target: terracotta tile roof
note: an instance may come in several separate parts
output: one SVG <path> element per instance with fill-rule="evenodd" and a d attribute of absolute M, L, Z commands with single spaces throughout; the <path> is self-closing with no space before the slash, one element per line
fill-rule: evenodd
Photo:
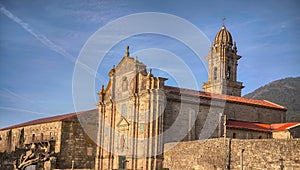
<path fill-rule="evenodd" d="M 210 93 L 206 92 L 199 91 L 188 89 L 181 88 L 169 86 L 165 86 L 164 89 L 167 92 L 182 94 L 184 94 L 196 96 L 203 98 L 213 99 L 226 100 L 227 102 L 240 103 L 251 105 L 266 107 L 276 109 L 282 110 L 286 111 L 287 109 L 284 107 L 266 100 L 259 100 L 241 97 L 235 96 L 226 95 Z"/>
<path fill-rule="evenodd" d="M 227 127 L 243 129 L 248 129 L 252 130 L 269 132 L 278 131 L 282 131 L 287 130 L 291 128 L 296 126 L 300 126 L 300 122 L 292 122 L 273 124 L 267 124 L 252 122 L 241 121 L 233 120 L 228 120 L 226 121 L 226 125 Z"/>
<path fill-rule="evenodd" d="M 86 111 L 78 112 L 77 112 L 66 114 L 50 117 L 38 119 L 34 120 L 19 124 L 7 127 L 0 129 L 0 130 L 4 130 L 16 128 L 32 125 L 40 124 L 45 123 L 56 122 L 69 119 L 76 117 L 81 114 L 86 114 L 97 110 L 98 109 L 95 109 Z"/>
<path fill-rule="evenodd" d="M 273 131 L 280 131 L 289 129 L 296 126 L 300 126 L 300 122 L 288 122 L 286 123 L 272 124 L 271 125 L 271 129 L 273 129 Z"/>
<path fill-rule="evenodd" d="M 246 129 L 254 130 L 259 131 L 271 132 L 271 126 L 270 124 L 266 124 L 250 122 L 239 121 L 231 120 L 227 120 L 226 122 L 226 126 L 229 127 L 233 128 Z"/>

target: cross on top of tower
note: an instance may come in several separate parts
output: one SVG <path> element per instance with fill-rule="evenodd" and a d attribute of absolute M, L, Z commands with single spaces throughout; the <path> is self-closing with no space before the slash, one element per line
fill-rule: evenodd
<path fill-rule="evenodd" d="M 225 22 L 226 18 L 224 16 L 222 19 L 222 25 L 225 26 Z"/>

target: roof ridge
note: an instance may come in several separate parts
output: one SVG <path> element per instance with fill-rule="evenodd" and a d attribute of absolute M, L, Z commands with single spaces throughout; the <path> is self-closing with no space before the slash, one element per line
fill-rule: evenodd
<path fill-rule="evenodd" d="M 96 110 L 98 109 L 91 109 L 91 110 L 76 112 L 64 114 L 52 116 L 51 117 L 47 117 L 36 119 L 21 123 L 2 128 L 0 130 L 7 130 L 9 129 L 23 127 L 31 125 L 35 125 L 41 123 L 48 123 L 52 122 L 61 121 L 63 120 L 72 118 L 78 115 L 79 115 L 90 112 L 91 111 Z"/>
<path fill-rule="evenodd" d="M 267 100 L 262 100 L 264 101 L 277 106 L 282 108 L 286 108 L 284 106 L 277 104 Z"/>
<path fill-rule="evenodd" d="M 178 93 L 183 92 L 186 90 L 189 91 L 197 93 L 198 96 L 201 97 L 215 99 L 224 100 L 232 102 L 243 103 L 247 104 L 260 106 L 272 108 L 284 110 L 288 110 L 286 108 L 282 106 L 268 101 L 255 99 L 242 97 L 240 96 L 234 96 L 222 94 L 218 94 L 209 92 L 205 92 L 191 89 L 175 87 L 173 86 L 164 86 L 168 89 L 169 88 L 170 90 L 174 89 L 179 90 Z M 193 95 L 192 93 L 191 95 Z"/>
<path fill-rule="evenodd" d="M 300 122 L 294 122 L 276 123 L 260 123 L 243 121 L 235 120 L 227 120 L 228 123 L 227 124 L 228 127 L 241 128 L 256 130 L 260 130 L 272 132 L 277 131 L 282 131 L 287 130 L 289 129 L 300 125 Z"/>

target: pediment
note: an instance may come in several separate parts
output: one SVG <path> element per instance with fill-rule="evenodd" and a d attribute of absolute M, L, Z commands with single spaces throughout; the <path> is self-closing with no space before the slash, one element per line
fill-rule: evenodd
<path fill-rule="evenodd" d="M 122 116 L 120 121 L 118 122 L 117 126 L 120 127 L 128 127 L 130 124 L 128 120 L 124 117 Z"/>
<path fill-rule="evenodd" d="M 127 56 L 123 57 L 119 64 L 116 66 L 115 71 L 116 75 L 122 75 L 130 72 L 135 71 L 135 69 L 141 70 L 145 70 L 146 69 L 146 65 L 145 65 L 137 60 L 131 57 Z"/>

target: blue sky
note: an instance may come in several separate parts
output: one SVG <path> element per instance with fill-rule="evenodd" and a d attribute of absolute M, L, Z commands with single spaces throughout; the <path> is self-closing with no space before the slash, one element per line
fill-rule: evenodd
<path fill-rule="evenodd" d="M 67 113 L 74 112 L 72 93 L 72 81 L 75 62 L 80 51 L 88 39 L 99 29 L 117 18 L 136 13 L 145 12 L 159 12 L 172 14 L 187 20 L 197 27 L 212 41 L 222 25 L 221 18 L 226 17 L 225 25 L 237 43 L 238 52 L 243 58 L 239 61 L 238 80 L 244 82 L 245 87 L 242 94 L 248 93 L 276 79 L 299 76 L 300 52 L 300 18 L 298 11 L 300 4 L 297 0 L 277 1 L 250 1 L 246 2 L 234 1 L 175 1 L 171 0 L 159 1 L 130 1 L 126 0 L 118 1 L 113 0 L 101 1 L 60 1 L 56 0 L 48 1 L 37 1 L 33 0 L 23 1 L 7 0 L 0 2 L 0 74 L 1 78 L 0 85 L 0 128 L 38 118 Z M 193 54 L 185 46 L 167 37 L 146 34 L 132 37 L 120 42 L 113 47 L 101 64 L 97 72 L 105 78 L 95 80 L 95 94 L 107 80 L 106 74 L 112 66 L 117 64 L 124 54 L 125 45 L 129 44 L 132 53 L 148 48 L 161 48 L 173 52 L 187 62 Z M 191 64 L 191 69 L 195 72 L 197 81 L 200 85 L 208 79 L 203 66 L 196 66 Z"/>

